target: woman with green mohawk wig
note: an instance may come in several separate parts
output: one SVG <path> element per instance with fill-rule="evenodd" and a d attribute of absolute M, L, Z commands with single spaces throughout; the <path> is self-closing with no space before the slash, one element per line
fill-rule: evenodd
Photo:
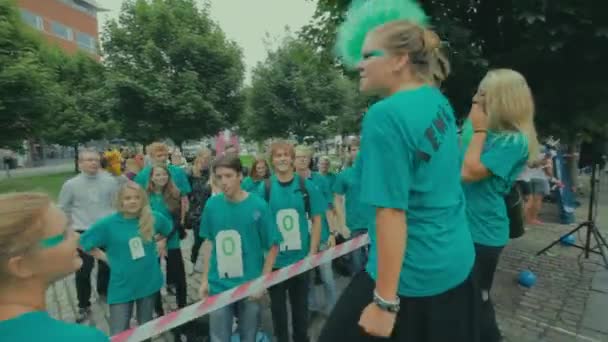
<path fill-rule="evenodd" d="M 456 123 L 452 107 L 437 86 L 450 74 L 449 62 L 442 52 L 440 37 L 426 26 L 428 20 L 421 8 L 413 1 L 395 0 L 357 1 L 349 10 L 337 38 L 336 52 L 346 65 L 358 69 L 360 74 L 360 89 L 363 93 L 377 95 L 383 99 L 370 107 L 364 118 L 359 158 L 355 166 L 355 173 L 361 188 L 359 200 L 376 208 L 369 228 L 370 250 L 366 269 L 355 276 L 341 297 L 322 331 L 319 342 L 345 341 L 354 342 L 379 340 L 413 342 L 479 342 L 478 315 L 481 295 L 473 276 L 475 253 L 466 218 L 464 197 L 461 185 L 461 156 Z"/>

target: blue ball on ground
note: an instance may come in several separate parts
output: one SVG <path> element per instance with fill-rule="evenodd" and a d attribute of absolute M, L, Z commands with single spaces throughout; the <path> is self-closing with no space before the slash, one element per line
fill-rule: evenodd
<path fill-rule="evenodd" d="M 529 288 L 535 285 L 537 279 L 535 274 L 532 271 L 528 270 L 524 270 L 520 272 L 518 280 L 519 284 L 520 284 L 525 287 Z"/>
<path fill-rule="evenodd" d="M 569 235 L 565 236 L 564 235 L 561 239 L 560 237 L 560 241 L 563 245 L 570 246 L 574 245 L 576 241 L 576 237 L 572 234 Z"/>

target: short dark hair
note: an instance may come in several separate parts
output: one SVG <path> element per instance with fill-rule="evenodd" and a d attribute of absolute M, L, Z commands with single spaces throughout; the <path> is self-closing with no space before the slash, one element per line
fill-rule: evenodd
<path fill-rule="evenodd" d="M 215 173 L 218 167 L 228 168 L 233 170 L 238 173 L 243 173 L 243 167 L 240 158 L 237 156 L 232 154 L 228 154 L 218 157 L 213 163 L 213 172 Z"/>

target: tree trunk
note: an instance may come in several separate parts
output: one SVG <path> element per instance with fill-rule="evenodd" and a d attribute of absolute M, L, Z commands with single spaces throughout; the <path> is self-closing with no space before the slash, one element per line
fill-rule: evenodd
<path fill-rule="evenodd" d="M 75 173 L 79 173 L 79 154 L 78 143 L 76 143 L 73 145 L 74 151 L 74 167 Z"/>

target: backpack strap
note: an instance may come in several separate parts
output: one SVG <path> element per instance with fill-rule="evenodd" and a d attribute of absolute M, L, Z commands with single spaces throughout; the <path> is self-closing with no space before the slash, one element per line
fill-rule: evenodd
<path fill-rule="evenodd" d="M 308 191 L 306 187 L 305 180 L 302 176 L 298 176 L 300 189 L 303 197 L 305 207 L 305 211 L 309 218 L 311 218 L 311 212 L 310 199 Z"/>
<path fill-rule="evenodd" d="M 265 199 L 267 203 L 270 203 L 271 182 L 270 178 L 265 178 L 264 181 L 265 195 Z"/>

